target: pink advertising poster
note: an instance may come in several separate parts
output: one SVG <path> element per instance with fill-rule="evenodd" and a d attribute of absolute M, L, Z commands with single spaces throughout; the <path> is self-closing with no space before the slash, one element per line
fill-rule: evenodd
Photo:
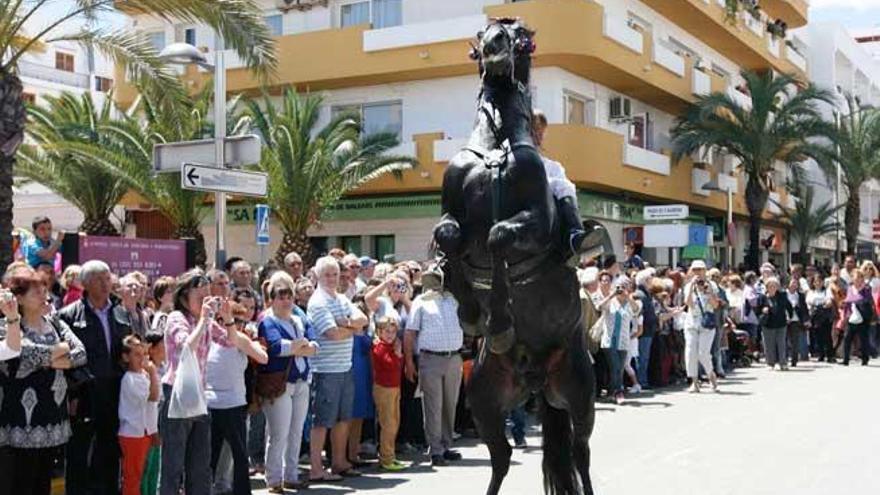
<path fill-rule="evenodd" d="M 185 241 L 179 240 L 169 240 L 126 238 L 94 236 L 81 236 L 79 240 L 79 257 L 80 263 L 94 259 L 102 260 L 108 264 L 113 272 L 122 275 L 134 271 L 140 271 L 154 279 L 159 276 L 168 275 L 177 276 L 186 270 L 186 252 Z"/>

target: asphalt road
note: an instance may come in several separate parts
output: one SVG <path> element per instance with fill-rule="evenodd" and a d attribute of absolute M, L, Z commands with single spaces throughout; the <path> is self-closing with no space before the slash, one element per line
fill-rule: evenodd
<path fill-rule="evenodd" d="M 761 367 L 739 370 L 722 382 L 719 394 L 704 392 L 696 396 L 679 389 L 642 394 L 620 406 L 599 402 L 595 432 L 591 441 L 593 461 L 592 472 L 595 492 L 602 495 L 729 494 L 817 495 L 880 492 L 880 471 L 875 447 L 880 444 L 880 428 L 875 427 L 880 409 L 880 363 L 866 368 L 856 365 L 848 368 L 820 363 L 804 363 L 786 372 L 774 372 Z M 405 473 L 387 474 L 367 469 L 364 477 L 335 484 L 313 485 L 306 493 L 317 495 L 357 493 L 440 495 L 483 494 L 491 472 L 486 447 L 464 439 L 459 448 L 466 458 L 452 466 L 433 470 L 428 463 L 415 466 Z M 512 467 L 501 493 L 508 495 L 537 495 L 543 493 L 541 479 L 541 448 L 538 428 L 531 428 L 528 450 L 514 452 Z"/>

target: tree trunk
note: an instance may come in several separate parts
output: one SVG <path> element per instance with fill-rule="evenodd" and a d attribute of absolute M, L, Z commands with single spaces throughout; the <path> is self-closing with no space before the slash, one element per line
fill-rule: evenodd
<path fill-rule="evenodd" d="M 808 240 L 806 239 L 801 239 L 801 242 L 799 250 L 799 262 L 805 266 L 811 264 L 811 260 L 809 259 L 810 253 L 809 255 Z"/>
<path fill-rule="evenodd" d="M 749 245 L 745 259 L 746 269 L 751 270 L 758 271 L 760 263 L 760 231 L 762 220 L 762 214 L 767 202 L 769 194 L 756 178 L 749 177 L 746 188 L 746 204 L 749 214 Z"/>
<path fill-rule="evenodd" d="M 107 217 L 103 217 L 99 218 L 86 218 L 79 227 L 80 231 L 89 235 L 104 236 L 119 236 L 120 234 L 118 230 Z"/>
<path fill-rule="evenodd" d="M 316 259 L 316 254 L 313 249 L 311 242 L 308 237 L 304 232 L 293 232 L 285 230 L 283 235 L 282 242 L 275 254 L 276 261 L 283 267 L 284 257 L 291 252 L 297 252 L 301 257 L 305 267 L 309 267 L 313 265 Z"/>
<path fill-rule="evenodd" d="M 197 267 L 206 268 L 207 256 L 204 237 L 201 232 L 198 225 L 194 226 L 180 226 L 173 232 L 173 237 L 177 239 L 195 239 L 195 253 L 194 262 Z M 221 269 L 223 267 L 217 267 Z"/>
<path fill-rule="evenodd" d="M 0 270 L 5 271 L 6 266 L 12 261 L 13 199 L 13 170 L 15 162 L 15 154 L 24 137 L 26 114 L 22 98 L 22 85 L 19 78 L 5 69 L 0 69 Z"/>
<path fill-rule="evenodd" d="M 854 254 L 856 250 L 860 216 L 860 196 L 857 192 L 848 194 L 848 197 L 845 209 L 845 233 L 846 243 L 845 254 Z"/>

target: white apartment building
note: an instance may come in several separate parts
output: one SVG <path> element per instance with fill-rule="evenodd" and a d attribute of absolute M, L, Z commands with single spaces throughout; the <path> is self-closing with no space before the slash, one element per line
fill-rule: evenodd
<path fill-rule="evenodd" d="M 46 96 L 58 96 L 64 92 L 79 94 L 90 92 L 97 105 L 102 105 L 113 84 L 113 66 L 104 56 L 86 50 L 78 44 L 64 41 L 46 45 L 42 51 L 35 51 L 24 55 L 17 65 L 23 86 L 24 99 L 32 103 L 41 103 Z M 14 202 L 14 223 L 16 227 L 31 228 L 31 221 L 35 215 L 47 215 L 54 221 L 56 228 L 75 231 L 84 218 L 77 209 L 43 186 L 35 183 L 15 187 Z M 24 30 L 29 33 L 37 33 L 49 20 L 45 18 L 35 17 L 28 22 Z"/>
<path fill-rule="evenodd" d="M 803 29 L 801 34 L 809 39 L 809 55 L 810 81 L 840 96 L 838 103 L 834 108 L 823 104 L 825 117 L 833 120 L 835 112 L 844 114 L 848 108 L 842 94 L 855 95 L 863 105 L 877 106 L 880 102 L 880 59 L 875 58 L 867 45 L 858 43 L 853 35 L 838 23 L 814 23 Z M 880 217 L 880 183 L 872 181 L 861 187 L 861 208 L 859 237 L 857 251 L 865 257 L 875 255 L 872 228 L 872 219 Z M 816 200 L 817 204 L 835 200 L 836 180 L 828 181 L 812 162 L 808 167 L 809 180 L 816 186 Z M 815 241 L 815 247 L 825 255 L 832 254 L 836 247 L 836 240 L 833 234 Z M 840 190 L 840 203 L 846 202 L 845 189 Z M 845 248 L 845 239 L 841 239 L 841 247 Z M 842 223 L 843 215 L 841 211 L 840 216 Z"/>

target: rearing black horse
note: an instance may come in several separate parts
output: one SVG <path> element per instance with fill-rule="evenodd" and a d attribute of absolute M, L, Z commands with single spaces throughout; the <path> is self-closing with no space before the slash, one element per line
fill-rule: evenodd
<path fill-rule="evenodd" d="M 594 424 L 594 377 L 582 327 L 579 288 L 574 270 L 565 264 L 568 252 L 541 158 L 532 139 L 529 76 L 534 33 L 516 19 L 496 19 L 478 35 L 479 43 L 470 54 L 479 64 L 482 81 L 476 125 L 467 147 L 452 159 L 444 176 L 442 195 L 442 219 L 433 231 L 437 247 L 443 254 L 446 283 L 459 302 L 459 315 L 465 332 L 486 338 L 468 387 L 468 397 L 477 427 L 491 454 L 492 477 L 487 494 L 497 494 L 510 466 L 511 448 L 505 436 L 505 420 L 510 411 L 524 402 L 532 392 L 541 392 L 544 457 L 543 464 L 545 492 L 553 494 L 591 494 L 589 438 Z"/>

